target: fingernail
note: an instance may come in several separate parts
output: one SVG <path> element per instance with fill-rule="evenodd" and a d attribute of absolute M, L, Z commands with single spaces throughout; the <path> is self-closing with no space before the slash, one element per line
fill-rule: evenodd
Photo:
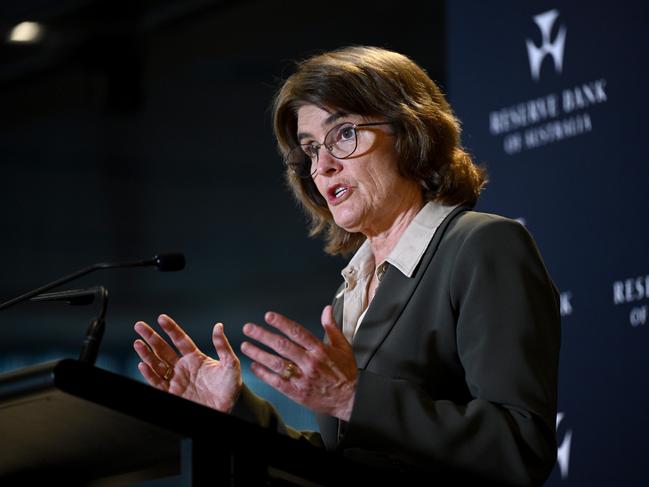
<path fill-rule="evenodd" d="M 268 311 L 265 316 L 265 320 L 269 322 L 275 319 L 275 313 Z"/>
<path fill-rule="evenodd" d="M 253 325 L 249 323 L 246 323 L 243 328 L 243 332 L 246 334 L 251 334 L 253 330 Z"/>

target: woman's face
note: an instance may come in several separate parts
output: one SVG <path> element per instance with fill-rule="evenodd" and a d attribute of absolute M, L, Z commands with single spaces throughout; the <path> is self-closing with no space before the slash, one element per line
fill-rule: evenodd
<path fill-rule="evenodd" d="M 337 225 L 349 232 L 359 232 L 371 237 L 389 229 L 400 212 L 422 202 L 419 184 L 404 178 L 399 174 L 397 166 L 398 155 L 394 147 L 395 140 L 390 124 L 357 128 L 358 145 L 354 153 L 347 159 L 335 159 L 324 146 L 319 149 L 316 171 L 313 177 L 318 190 L 325 199 Z M 309 104 L 299 108 L 297 114 L 298 137 L 300 144 L 321 143 L 331 128 L 344 122 L 361 123 L 384 121 L 377 118 L 364 118 L 358 115 L 337 113 Z"/>

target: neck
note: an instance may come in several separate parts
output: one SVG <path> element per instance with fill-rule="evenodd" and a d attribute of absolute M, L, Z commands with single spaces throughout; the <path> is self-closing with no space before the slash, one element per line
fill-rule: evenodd
<path fill-rule="evenodd" d="M 409 225 L 424 205 L 422 198 L 420 197 L 410 204 L 396 211 L 390 225 L 384 230 L 366 235 L 370 243 L 376 266 L 384 261 L 395 246 Z"/>

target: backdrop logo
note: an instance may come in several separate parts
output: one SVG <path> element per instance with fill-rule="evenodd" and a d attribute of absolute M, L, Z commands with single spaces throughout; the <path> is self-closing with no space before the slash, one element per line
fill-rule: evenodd
<path fill-rule="evenodd" d="M 569 291 L 565 291 L 567 292 L 560 293 L 560 315 L 563 317 L 571 315 L 573 312 L 572 297 L 572 293 Z"/>
<path fill-rule="evenodd" d="M 540 72 L 543 61 L 547 55 L 551 55 L 554 62 L 556 72 L 560 75 L 562 71 L 564 50 L 567 31 L 565 26 L 562 25 L 556 37 L 552 42 L 551 37 L 552 28 L 559 14 L 558 10 L 554 9 L 532 17 L 540 30 L 542 37 L 542 44 L 538 48 L 531 39 L 526 39 L 531 75 L 534 80 L 538 81 L 540 77 Z"/>
<path fill-rule="evenodd" d="M 616 306 L 633 303 L 629 312 L 629 322 L 632 327 L 636 327 L 644 325 L 649 321 L 649 305 L 643 303 L 643 301 L 649 300 L 649 275 L 645 275 L 619 280 L 613 282 L 612 291 L 613 289 L 613 304 Z"/>
<path fill-rule="evenodd" d="M 594 120 L 592 114 L 595 106 L 608 102 L 607 82 L 604 77 L 594 79 L 574 81 L 552 92 L 540 93 L 530 84 L 527 89 L 519 84 L 510 86 L 510 92 L 515 93 L 523 91 L 524 95 L 534 93 L 526 99 L 520 100 L 512 99 L 505 105 L 490 111 L 488 123 L 490 136 L 501 138 L 504 153 L 510 155 L 562 142 L 594 131 Z M 536 45 L 531 39 L 524 39 L 526 43 L 528 59 L 525 59 L 522 48 L 517 62 L 521 64 L 529 62 L 532 79 L 541 86 L 540 73 L 546 59 L 554 62 L 555 71 L 562 73 L 567 30 L 565 24 L 556 29 L 559 10 L 553 9 L 532 17 L 541 33 L 541 45 Z M 523 39 L 511 39 L 507 42 L 523 42 Z M 557 32 L 553 39 L 553 30 Z"/>
<path fill-rule="evenodd" d="M 569 468 L 571 448 L 572 430 L 568 428 L 557 450 L 557 461 L 562 479 L 566 479 L 569 474 Z M 558 432 L 559 425 L 564 418 L 564 412 L 558 412 L 556 419 L 556 427 Z"/>

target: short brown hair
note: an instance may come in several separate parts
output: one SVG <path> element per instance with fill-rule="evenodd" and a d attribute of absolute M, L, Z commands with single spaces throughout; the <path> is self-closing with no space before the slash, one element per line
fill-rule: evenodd
<path fill-rule="evenodd" d="M 448 206 L 463 203 L 474 204 L 486 182 L 486 172 L 476 165 L 460 145 L 460 124 L 441 91 L 421 67 L 404 55 L 377 47 L 354 46 L 320 54 L 298 64 L 297 71 L 284 82 L 275 97 L 273 107 L 274 130 L 280 152 L 285 157 L 291 149 L 297 146 L 297 111 L 302 105 L 311 104 L 329 110 L 335 110 L 357 115 L 381 117 L 392 122 L 396 139 L 395 147 L 399 156 L 398 168 L 402 176 L 420 183 L 425 201 L 435 200 Z M 289 186 L 310 217 L 310 236 L 325 234 L 327 252 L 331 254 L 345 254 L 357 249 L 364 239 L 363 235 L 346 231 L 336 225 L 324 199 L 319 193 L 312 179 L 302 179 L 287 168 L 286 176 Z"/>

